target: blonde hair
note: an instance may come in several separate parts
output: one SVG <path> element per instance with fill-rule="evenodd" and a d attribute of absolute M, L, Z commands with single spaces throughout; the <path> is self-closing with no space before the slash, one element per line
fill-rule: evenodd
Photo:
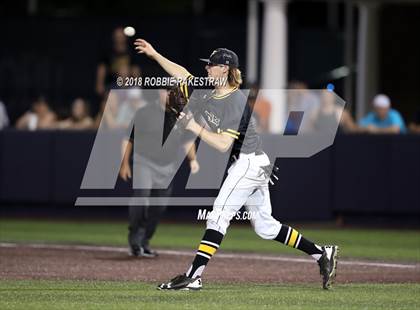
<path fill-rule="evenodd" d="M 242 83 L 243 82 L 242 79 L 241 72 L 239 69 L 235 68 L 229 68 L 228 77 L 228 82 L 230 86 L 239 87 Z"/>

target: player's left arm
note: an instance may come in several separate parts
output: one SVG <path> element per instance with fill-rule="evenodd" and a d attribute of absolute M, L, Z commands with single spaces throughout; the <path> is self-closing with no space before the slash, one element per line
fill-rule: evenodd
<path fill-rule="evenodd" d="M 229 135 L 226 135 L 222 133 L 214 133 L 207 130 L 200 125 L 193 118 L 187 123 L 186 129 L 189 130 L 201 138 L 201 139 L 212 147 L 223 153 L 229 150 L 234 140 L 234 138 Z"/>

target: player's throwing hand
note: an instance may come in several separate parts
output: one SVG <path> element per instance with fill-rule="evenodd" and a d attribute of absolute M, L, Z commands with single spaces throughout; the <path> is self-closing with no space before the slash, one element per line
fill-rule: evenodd
<path fill-rule="evenodd" d="M 136 39 L 135 43 L 134 41 L 135 48 L 138 53 L 143 53 L 152 58 L 157 54 L 156 50 L 154 49 L 152 45 L 145 40 L 143 39 Z"/>

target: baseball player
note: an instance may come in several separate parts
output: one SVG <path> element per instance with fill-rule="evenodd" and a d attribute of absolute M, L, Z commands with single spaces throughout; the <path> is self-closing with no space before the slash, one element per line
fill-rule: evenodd
<path fill-rule="evenodd" d="M 164 183 L 176 170 L 175 158 L 182 144 L 189 160 L 191 173 L 195 175 L 199 170 L 199 165 L 195 153 L 194 136 L 190 133 L 177 132 L 175 138 L 166 143 L 167 152 L 158 152 L 166 140 L 176 121 L 174 117 L 165 110 L 168 99 L 168 92 L 160 89 L 158 98 L 154 98 L 145 106 L 137 110 L 130 126 L 130 131 L 122 142 L 121 148 L 123 159 L 119 174 L 124 181 L 128 181 L 132 176 L 130 161 L 131 153 L 134 148 L 133 160 L 134 164 L 133 173 L 136 177 L 134 186 L 140 190 L 134 190 L 133 198 L 142 197 L 144 204 L 140 206 L 130 202 L 129 211 L 129 228 L 128 239 L 131 256 L 152 258 L 157 256 L 157 252 L 150 248 L 149 243 L 155 232 L 160 218 L 166 208 L 166 205 L 149 206 L 150 189 Z M 162 134 L 161 116 L 165 114 L 163 141 L 157 141 L 155 137 Z M 165 190 L 159 190 L 159 194 L 166 197 L 171 195 L 172 191 L 171 185 Z"/>
<path fill-rule="evenodd" d="M 189 115 L 182 112 L 179 119 L 184 121 L 187 117 L 186 129 L 197 135 L 203 141 L 221 152 L 226 152 L 230 150 L 234 153 L 239 153 L 239 157 L 230 167 L 208 218 L 205 232 L 194 259 L 191 265 L 184 274 L 179 275 L 167 282 L 159 285 L 157 289 L 166 290 L 198 290 L 202 288 L 201 276 L 208 262 L 220 246 L 232 218 L 237 211 L 244 205 L 251 211 L 254 216 L 251 220 L 252 225 L 256 233 L 264 239 L 274 240 L 302 251 L 313 257 L 319 266 L 324 289 L 328 289 L 334 280 L 336 273 L 338 246 L 320 246 L 303 237 L 297 230 L 282 223 L 273 218 L 268 186 L 270 176 L 265 172 L 270 165 L 269 158 L 263 151 L 261 145 L 261 140 L 255 129 L 255 122 L 245 96 L 239 89 L 242 81 L 238 57 L 233 51 L 223 48 L 218 48 L 212 52 L 208 59 L 199 59 L 206 63 L 205 68 L 209 77 L 219 80 L 227 80 L 227 83 L 216 85 L 210 96 L 205 95 L 201 98 L 190 98 L 199 101 L 197 105 L 201 113 L 188 119 Z M 172 76 L 186 80 L 191 78 L 191 74 L 183 67 L 170 61 L 155 50 L 150 43 L 142 39 L 136 39 L 135 48 L 139 53 L 143 53 L 157 62 L 166 72 Z M 200 119 L 207 120 L 206 124 L 201 124 Z"/>

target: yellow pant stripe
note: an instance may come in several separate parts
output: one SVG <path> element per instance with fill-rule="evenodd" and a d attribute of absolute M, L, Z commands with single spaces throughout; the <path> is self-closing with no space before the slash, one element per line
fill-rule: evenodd
<path fill-rule="evenodd" d="M 214 248 L 210 246 L 204 244 L 200 244 L 199 248 L 198 249 L 198 250 L 209 254 L 212 255 L 216 252 L 216 248 Z"/>
<path fill-rule="evenodd" d="M 292 231 L 290 239 L 288 243 L 289 246 L 294 247 L 295 244 L 298 236 L 298 233 L 294 228 L 293 231 Z"/>

